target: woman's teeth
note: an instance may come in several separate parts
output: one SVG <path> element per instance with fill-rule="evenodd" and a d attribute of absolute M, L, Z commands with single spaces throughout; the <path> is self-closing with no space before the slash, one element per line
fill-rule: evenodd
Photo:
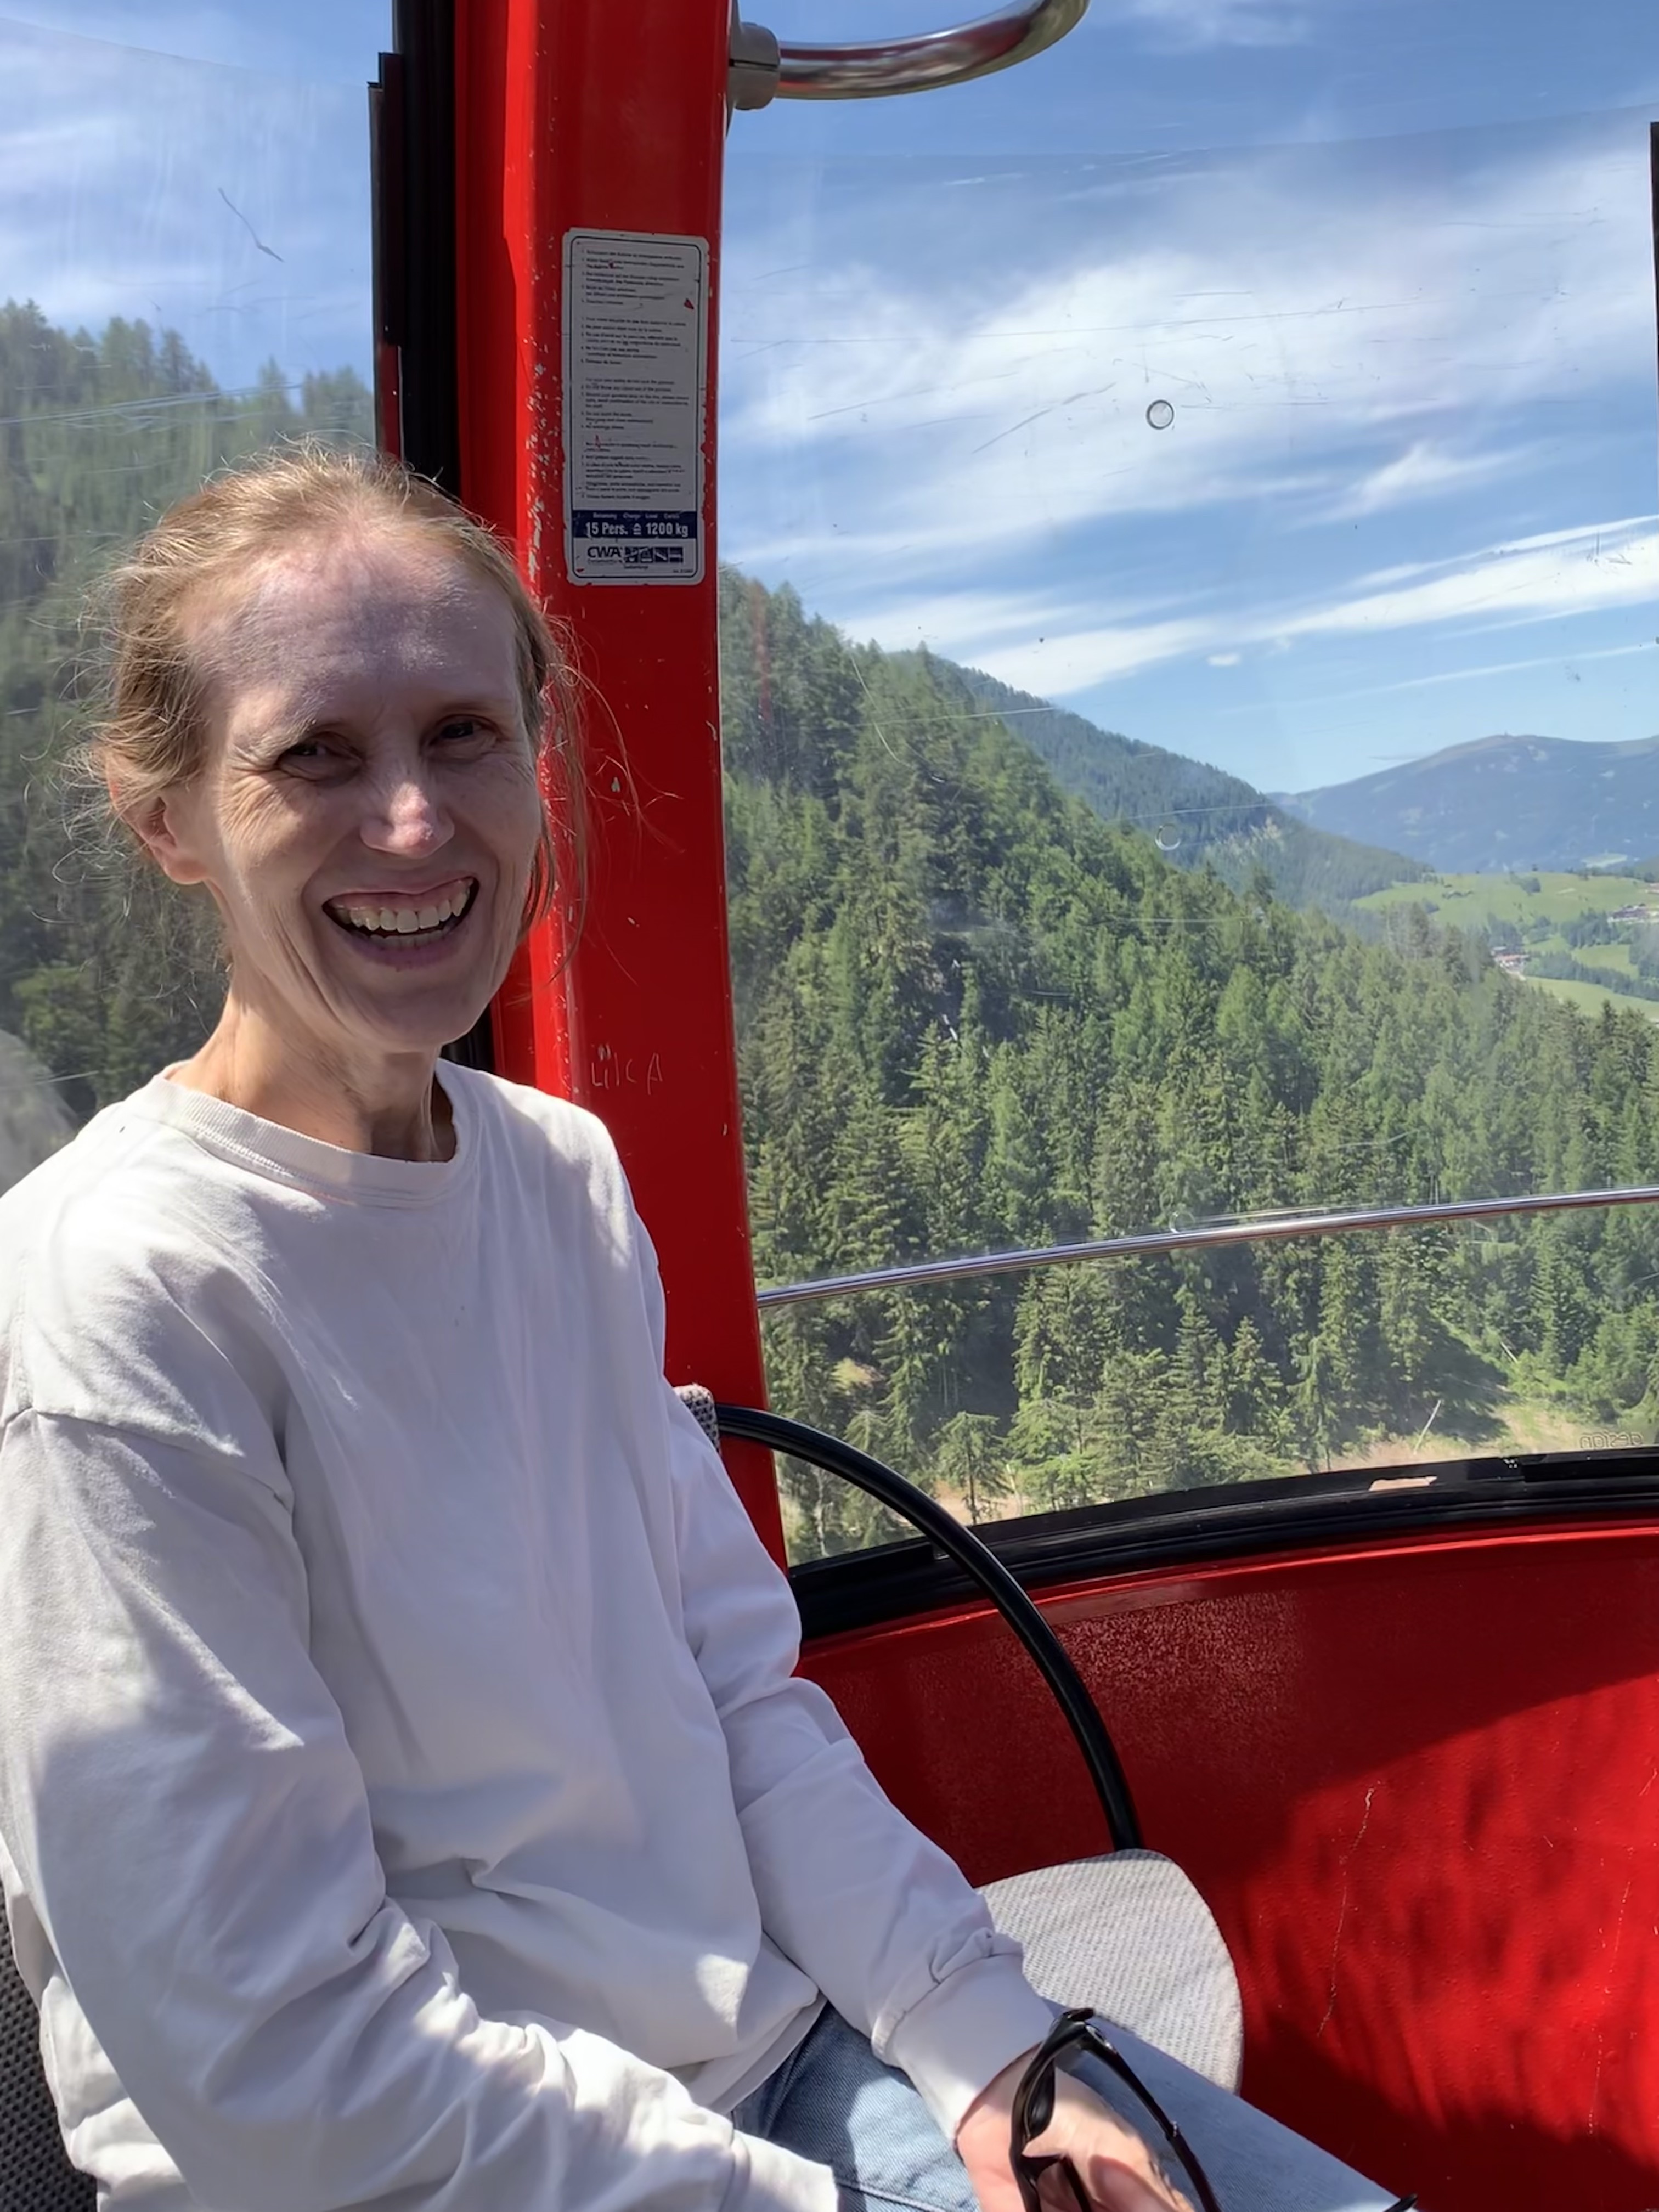
<path fill-rule="evenodd" d="M 420 906 L 378 906 L 360 902 L 331 905 L 329 911 L 334 917 L 352 928 L 371 934 L 406 936 L 434 931 L 460 917 L 469 907 L 476 885 L 469 884 L 433 902 Z"/>

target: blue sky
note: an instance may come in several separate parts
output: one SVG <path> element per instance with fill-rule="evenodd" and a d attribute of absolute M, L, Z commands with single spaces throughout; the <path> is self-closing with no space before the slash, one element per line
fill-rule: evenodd
<path fill-rule="evenodd" d="M 1659 732 L 1659 469 L 1646 118 L 1659 112 L 1659 20 L 1627 0 L 1573 9 L 1478 0 L 1099 0 L 1073 39 L 1030 65 L 952 94 L 740 118 L 732 137 L 725 343 L 726 550 L 864 635 L 932 645 L 1127 732 L 1218 762 L 1267 788 L 1305 788 L 1497 730 L 1626 738 Z M 825 35 L 823 8 L 788 0 L 771 10 L 781 35 Z M 837 36 L 896 25 L 895 9 L 860 3 L 834 10 Z"/>
<path fill-rule="evenodd" d="M 1498 729 L 1618 739 L 1659 731 L 1659 459 L 1645 124 L 1659 112 L 1659 25 L 1643 0 L 1099 0 L 1071 40 L 1027 67 L 948 94 L 739 117 L 730 145 L 723 368 L 724 550 L 864 637 L 933 646 L 1133 734 L 1212 760 L 1268 788 L 1304 788 Z M 360 0 L 173 9 L 148 0 L 0 0 L 0 73 L 11 95 L 0 149 L 0 266 L 54 315 L 95 322 L 116 311 L 175 323 L 225 383 L 244 382 L 271 353 L 292 373 L 368 358 L 368 249 L 362 90 L 388 15 Z M 748 0 L 786 39 L 921 27 L 951 19 L 936 0 Z"/>

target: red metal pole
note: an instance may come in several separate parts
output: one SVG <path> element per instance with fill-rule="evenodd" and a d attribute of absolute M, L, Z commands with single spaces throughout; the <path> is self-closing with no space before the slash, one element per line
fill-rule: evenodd
<path fill-rule="evenodd" d="M 580 915 L 568 856 L 559 914 L 534 933 L 494 1010 L 499 1072 L 570 1097 L 599 1113 L 614 1134 L 661 1261 L 668 1302 L 670 1375 L 739 1402 L 764 1403 L 741 1145 L 726 938 L 720 785 L 714 501 L 715 325 L 730 0 L 459 0 L 457 9 L 458 289 L 462 483 L 467 501 L 509 536 L 590 691 L 583 738 L 592 832 Z M 565 241 L 573 229 L 705 242 L 706 363 L 700 581 L 573 582 L 567 561 L 563 425 Z M 728 1454 L 735 1480 L 763 1537 L 781 1558 L 781 1528 L 769 1456 L 744 1446 Z"/>

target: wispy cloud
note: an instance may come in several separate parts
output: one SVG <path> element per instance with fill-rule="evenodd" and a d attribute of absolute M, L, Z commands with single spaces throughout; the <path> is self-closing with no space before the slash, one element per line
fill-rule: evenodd
<path fill-rule="evenodd" d="M 1400 453 L 1366 472 L 1337 497 L 1328 510 L 1330 520 L 1368 516 L 1405 504 L 1466 492 L 1476 486 L 1522 472 L 1535 457 L 1535 449 L 1523 445 L 1463 451 L 1449 441 L 1425 438 L 1413 441 Z"/>
<path fill-rule="evenodd" d="M 1659 652 L 1659 641 L 1650 638 L 1638 642 L 1565 655 L 1561 652 L 1479 664 L 1389 682 L 1369 684 L 1363 690 L 1312 694 L 1303 703 L 1313 707 L 1358 698 L 1370 702 L 1392 694 L 1432 690 L 1468 684 L 1480 684 L 1544 669 L 1571 672 L 1607 662 L 1651 656 Z"/>
<path fill-rule="evenodd" d="M 848 495 L 843 514 L 821 496 L 817 514 L 834 524 L 836 557 L 903 566 L 1124 518 L 1278 497 L 1285 522 L 1395 507 L 1490 480 L 1513 462 L 1520 413 L 1561 399 L 1584 405 L 1623 378 L 1648 337 L 1646 197 L 1639 141 L 1568 145 L 1540 161 L 1499 161 L 1451 178 L 1392 174 L 1320 149 L 1146 176 L 1082 181 L 1035 275 L 994 261 L 1007 213 L 982 194 L 987 238 L 972 236 L 977 209 L 960 210 L 966 239 L 945 272 L 902 255 L 897 270 L 857 259 L 759 291 L 738 268 L 728 312 L 727 453 L 784 453 Z M 826 552 L 830 532 L 810 524 L 751 540 L 751 558 Z M 1030 204 L 1035 190 L 1014 179 L 1003 197 Z M 889 207 L 886 236 L 907 212 Z"/>
<path fill-rule="evenodd" d="M 1659 535 L 1652 515 L 1545 533 L 1488 550 L 1468 560 L 1437 564 L 1439 573 L 1372 590 L 1362 589 L 1276 626 L 1269 634 L 1285 640 L 1338 631 L 1386 630 L 1449 622 L 1485 629 L 1659 601 Z"/>
<path fill-rule="evenodd" d="M 1316 14 L 1306 0 L 1115 0 L 1103 7 L 1097 0 L 1096 15 L 1108 27 L 1125 18 L 1149 26 L 1169 43 L 1185 47 L 1232 46 L 1279 46 L 1297 41 L 1309 35 Z"/>
<path fill-rule="evenodd" d="M 1202 658 L 1213 666 L 1234 666 L 1255 652 L 1279 652 L 1318 638 L 1369 636 L 1442 625 L 1481 632 L 1659 602 L 1659 517 L 1615 520 L 1484 549 L 1409 571 L 1358 577 L 1316 598 L 1286 599 L 1243 611 L 1212 609 L 1176 618 L 1090 622 L 1085 606 L 1024 605 L 1012 593 L 992 617 L 989 649 L 974 651 L 970 626 L 946 641 L 943 624 L 934 640 L 943 650 L 966 651 L 989 672 L 1023 688 L 1065 697 L 1175 659 Z M 903 610 L 889 643 L 913 642 Z"/>
<path fill-rule="evenodd" d="M 87 40 L 72 40 L 72 70 L 61 37 L 0 19 L 0 66 L 12 118 L 0 140 L 0 280 L 11 296 L 33 298 L 53 320 L 95 327 L 113 314 L 175 326 L 224 383 L 245 383 L 270 355 L 291 368 L 367 365 L 370 335 L 367 159 L 359 96 L 338 88 L 235 71 Z"/>
<path fill-rule="evenodd" d="M 110 43 L 139 52 L 230 67 L 244 72 L 276 73 L 357 85 L 374 72 L 374 56 L 391 40 L 391 10 L 386 0 L 285 0 L 282 8 L 191 3 L 191 0 L 3 0 L 6 22 L 80 40 Z"/>

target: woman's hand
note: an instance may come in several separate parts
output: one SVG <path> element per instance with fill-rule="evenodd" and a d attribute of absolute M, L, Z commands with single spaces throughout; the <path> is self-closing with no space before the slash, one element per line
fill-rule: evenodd
<path fill-rule="evenodd" d="M 1067 2075 L 1055 2075 L 1054 2109 L 1049 2127 L 1029 2146 L 1034 2155 L 1066 2158 L 1095 2212 L 1192 2212 L 1188 2198 L 1162 2180 L 1147 2145 L 1098 2098 Z M 1013 2100 L 1030 2056 L 1030 2052 L 1000 2073 L 969 2108 L 957 2133 L 957 2145 L 982 2212 L 1022 2212 L 1022 2198 L 1009 2160 Z M 1057 2169 L 1040 2183 L 1044 2205 L 1053 2212 L 1076 2212 L 1073 2196 Z"/>

